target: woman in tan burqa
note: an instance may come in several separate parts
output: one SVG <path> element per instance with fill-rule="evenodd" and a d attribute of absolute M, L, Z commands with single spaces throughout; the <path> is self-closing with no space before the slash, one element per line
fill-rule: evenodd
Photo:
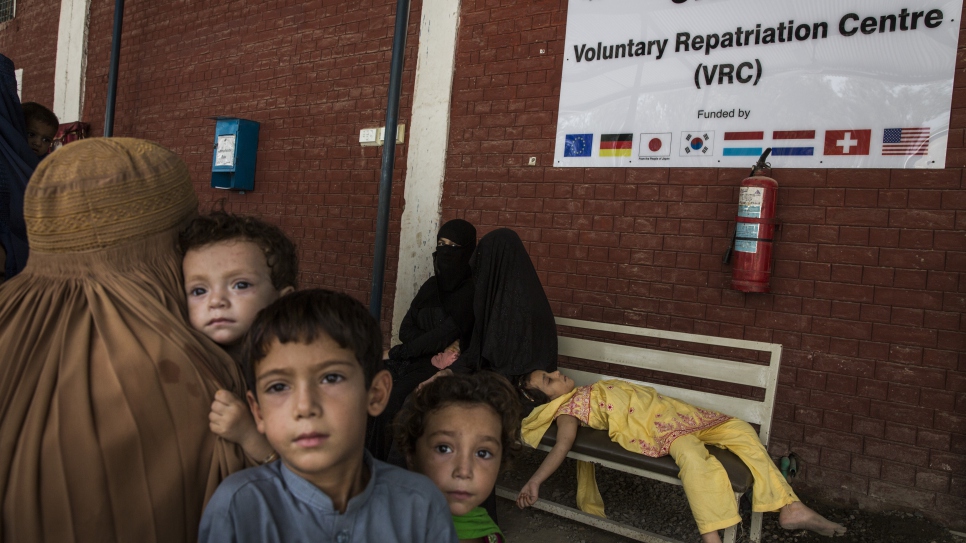
<path fill-rule="evenodd" d="M 209 432 L 207 417 L 214 392 L 221 387 L 243 395 L 243 378 L 231 359 L 214 344 L 187 326 L 180 257 L 175 249 L 178 231 L 197 213 L 197 202 L 186 166 L 175 154 L 153 143 L 134 139 L 88 139 L 70 144 L 44 160 L 32 177 L 25 196 L 25 215 L 31 252 L 25 271 L 0 286 L 0 488 L 3 542 L 157 542 L 194 541 L 204 505 L 222 478 L 244 466 L 241 451 Z"/>

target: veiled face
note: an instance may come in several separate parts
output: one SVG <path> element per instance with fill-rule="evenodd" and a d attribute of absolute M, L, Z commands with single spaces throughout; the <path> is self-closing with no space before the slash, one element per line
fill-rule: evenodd
<path fill-rule="evenodd" d="M 442 237 L 437 240 L 437 247 L 446 246 L 456 247 L 460 247 L 459 243 L 454 242 L 447 238 Z"/>

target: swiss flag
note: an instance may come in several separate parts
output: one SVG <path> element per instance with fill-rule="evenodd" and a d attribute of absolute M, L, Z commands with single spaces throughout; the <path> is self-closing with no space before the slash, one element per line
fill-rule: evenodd
<path fill-rule="evenodd" d="M 871 138 L 871 129 L 860 129 L 858 130 L 829 130 L 825 132 L 824 155 L 869 155 Z"/>

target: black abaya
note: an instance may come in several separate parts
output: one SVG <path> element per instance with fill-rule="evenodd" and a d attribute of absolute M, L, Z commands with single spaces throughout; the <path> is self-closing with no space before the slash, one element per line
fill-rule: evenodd
<path fill-rule="evenodd" d="M 463 349 L 468 345 L 473 328 L 473 278 L 469 263 L 476 246 L 476 230 L 471 224 L 459 218 L 443 224 L 437 236 L 437 241 L 445 239 L 456 245 L 439 245 L 433 255 L 435 276 L 431 277 L 421 286 L 400 326 L 399 337 L 402 343 L 390 349 L 387 364 L 393 375 L 393 386 L 389 401 L 383 413 L 371 421 L 367 434 L 367 447 L 376 459 L 387 460 L 391 444 L 390 424 L 411 392 L 439 371 L 432 363 L 432 358 L 458 340 Z"/>
<path fill-rule="evenodd" d="M 20 101 L 17 93 L 13 62 L 0 53 L 0 243 L 6 252 L 6 261 L 0 264 L 0 271 L 4 271 L 7 279 L 20 272 L 25 265 L 28 255 L 28 246 L 24 213 L 24 196 L 27 183 L 38 163 L 38 159 L 29 146 L 26 136 L 26 126 Z M 0 274 L 1 283 L 5 274 Z"/>
<path fill-rule="evenodd" d="M 531 260 L 519 237 L 513 230 L 503 228 L 489 233 L 480 240 L 473 264 L 475 284 L 474 308 L 475 322 L 469 345 L 452 368 L 459 372 L 475 372 L 483 369 L 493 371 L 509 378 L 536 370 L 555 371 L 557 367 L 557 336 L 554 318 L 549 303 Z"/>

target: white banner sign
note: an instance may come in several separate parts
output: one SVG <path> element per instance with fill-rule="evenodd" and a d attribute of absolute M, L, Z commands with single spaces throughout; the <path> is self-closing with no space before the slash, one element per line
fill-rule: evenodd
<path fill-rule="evenodd" d="M 613 0 L 569 0 L 569 4 L 554 165 L 566 167 L 750 167 L 765 149 L 772 148 L 770 163 L 776 168 L 944 168 L 962 0 Z"/>

